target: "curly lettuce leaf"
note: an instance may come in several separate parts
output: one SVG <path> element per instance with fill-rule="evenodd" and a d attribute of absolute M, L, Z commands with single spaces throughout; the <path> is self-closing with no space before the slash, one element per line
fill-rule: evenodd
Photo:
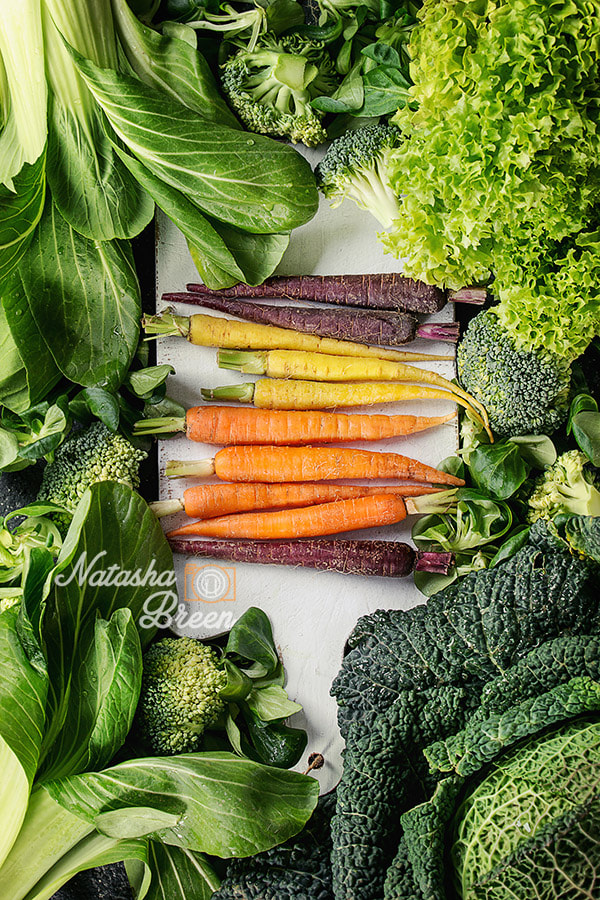
<path fill-rule="evenodd" d="M 487 280 L 492 272 L 505 321 L 525 350 L 543 345 L 573 359 L 581 353 L 600 324 L 599 306 L 587 289 L 598 283 L 597 236 L 593 235 L 595 213 L 600 197 L 600 138 L 597 121 L 600 2 L 581 0 L 547 3 L 542 0 L 485 0 L 481 3 L 426 0 L 411 42 L 412 103 L 399 111 L 394 118 L 405 138 L 393 155 L 391 179 L 402 201 L 401 216 L 383 240 L 388 249 L 403 260 L 406 275 L 452 288 Z"/>

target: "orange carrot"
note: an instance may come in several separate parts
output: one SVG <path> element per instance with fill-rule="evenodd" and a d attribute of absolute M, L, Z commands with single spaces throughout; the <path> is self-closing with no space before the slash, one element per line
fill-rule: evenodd
<path fill-rule="evenodd" d="M 142 419 L 134 425 L 136 433 L 143 434 L 171 433 L 184 430 L 189 440 L 213 444 L 296 444 L 378 440 L 411 434 L 449 422 L 457 416 L 455 412 L 443 416 L 431 417 L 408 415 L 389 415 L 350 414 L 315 411 L 281 410 L 266 410 L 225 406 L 198 406 L 188 410 L 185 418 Z"/>
<path fill-rule="evenodd" d="M 170 477 L 208 477 L 216 474 L 221 480 L 237 482 L 298 482 L 356 478 L 367 479 L 395 478 L 410 481 L 451 485 L 464 485 L 463 480 L 400 454 L 385 452 L 380 453 L 352 448 L 325 447 L 253 446 L 240 445 L 227 447 L 219 451 L 214 458 L 193 462 L 168 461 L 165 472 Z"/>
<path fill-rule="evenodd" d="M 191 534 L 212 537 L 249 538 L 257 540 L 319 536 L 372 527 L 388 525 L 402 521 L 407 513 L 403 498 L 393 494 L 376 494 L 371 496 L 355 498 L 282 511 L 247 513 L 220 517 L 189 524 L 168 533 L 169 538 Z"/>
<path fill-rule="evenodd" d="M 425 484 L 386 486 L 340 485 L 308 482 L 304 483 L 257 483 L 196 485 L 185 490 L 182 499 L 162 500 L 151 504 L 152 511 L 159 517 L 173 514 L 184 510 L 188 517 L 202 519 L 262 509 L 291 508 L 376 494 L 393 494 L 405 497 L 411 497 L 439 493 L 437 488 Z"/>

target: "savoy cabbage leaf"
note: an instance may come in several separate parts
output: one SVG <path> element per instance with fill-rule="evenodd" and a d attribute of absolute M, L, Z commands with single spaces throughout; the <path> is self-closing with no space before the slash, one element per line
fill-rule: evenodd
<path fill-rule="evenodd" d="M 490 570 L 471 574 L 432 597 L 427 604 L 407 611 L 379 611 L 360 620 L 352 636 L 348 653 L 332 689 L 340 705 L 340 722 L 346 741 L 344 768 L 332 825 L 334 894 L 336 900 L 430 900 L 447 898 L 443 877 L 448 824 L 458 803 L 453 786 L 464 795 L 479 783 L 488 766 L 501 768 L 502 754 L 517 752 L 527 738 L 534 746 L 541 733 L 599 709 L 600 622 L 597 564 L 573 556 L 557 536 L 537 526 L 528 544 L 510 560 Z M 536 844 L 515 846 L 497 863 L 504 871 L 514 850 L 520 860 L 543 851 Z M 550 842 L 557 842 L 562 809 L 539 826 Z M 483 881 L 468 900 L 489 900 Z M 537 875 L 533 875 L 529 893 L 514 895 L 537 898 Z M 578 793 L 568 814 L 591 799 Z M 442 761 L 442 771 L 430 770 L 430 760 Z M 562 894 L 538 894 L 549 900 Z M 496 863 L 484 874 L 491 879 Z M 507 896 L 498 890 L 490 899 Z M 548 770 L 546 780 L 551 783 L 554 775 Z"/>

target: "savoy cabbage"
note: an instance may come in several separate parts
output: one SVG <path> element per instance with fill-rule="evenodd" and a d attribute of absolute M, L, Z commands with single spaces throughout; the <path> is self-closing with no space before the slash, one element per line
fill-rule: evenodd
<path fill-rule="evenodd" d="M 529 543 L 510 560 L 494 568 L 469 575 L 430 598 L 427 604 L 405 611 L 378 611 L 360 620 L 352 636 L 350 649 L 332 689 L 338 700 L 340 724 L 346 740 L 344 768 L 332 824 L 333 893 L 336 900 L 442 900 L 479 900 L 580 899 L 600 896 L 600 835 L 596 817 L 600 800 L 600 628 L 598 555 L 583 560 L 557 532 L 540 523 L 533 527 Z M 504 798 L 515 796 L 517 801 L 509 810 Z"/>

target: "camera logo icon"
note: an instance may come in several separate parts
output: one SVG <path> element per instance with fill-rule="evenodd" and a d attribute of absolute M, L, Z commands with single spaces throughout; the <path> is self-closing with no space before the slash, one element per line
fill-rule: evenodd
<path fill-rule="evenodd" d="M 192 563 L 187 563 L 185 569 L 185 593 L 184 600 L 189 601 L 201 601 L 207 603 L 214 603 L 226 601 L 236 601 L 236 573 L 234 567 L 223 567 L 212 564 L 204 565 L 199 565 Z"/>

